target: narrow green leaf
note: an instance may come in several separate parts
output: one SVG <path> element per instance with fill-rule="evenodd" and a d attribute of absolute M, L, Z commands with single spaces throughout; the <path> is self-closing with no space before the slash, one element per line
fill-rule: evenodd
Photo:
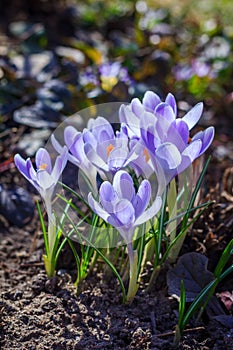
<path fill-rule="evenodd" d="M 214 272 L 215 277 L 217 278 L 221 275 L 222 271 L 230 257 L 233 253 L 233 239 L 232 239 L 225 248 L 217 265 Z"/>
<path fill-rule="evenodd" d="M 47 233 L 44 221 L 43 216 L 39 202 L 37 201 L 36 203 L 39 216 L 42 230 L 43 236 L 45 247 L 46 256 L 48 256 L 49 252 L 48 239 Z"/>
<path fill-rule="evenodd" d="M 178 324 L 181 334 L 183 330 L 181 326 L 182 326 L 182 320 L 184 316 L 186 303 L 186 293 L 185 289 L 184 282 L 185 281 L 181 280 L 180 290 L 180 294 L 179 309 L 179 311 Z"/>

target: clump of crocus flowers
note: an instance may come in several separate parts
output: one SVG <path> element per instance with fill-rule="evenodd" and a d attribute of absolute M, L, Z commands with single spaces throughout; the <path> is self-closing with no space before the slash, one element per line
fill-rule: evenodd
<path fill-rule="evenodd" d="M 83 256 L 76 258 L 80 266 L 79 272 L 82 276 L 82 265 L 86 269 L 93 257 L 91 251 L 104 259 L 110 266 L 120 282 L 126 301 L 131 302 L 136 294 L 141 271 L 146 260 L 153 257 L 155 270 L 159 267 L 169 255 L 170 250 L 178 240 L 179 234 L 172 240 L 167 239 L 167 247 L 166 254 L 161 258 L 161 248 L 166 222 L 176 221 L 182 216 L 176 210 L 177 217 L 169 216 L 171 204 L 177 208 L 178 195 L 176 189 L 176 178 L 192 165 L 195 160 L 205 152 L 212 142 L 214 135 L 214 128 L 210 127 L 193 135 L 189 131 L 196 125 L 202 115 L 203 104 L 199 103 L 180 119 L 178 115 L 176 100 L 169 92 L 164 101 L 152 91 L 147 91 L 144 96 L 142 102 L 135 97 L 128 105 L 122 105 L 119 111 L 118 131 L 106 118 L 99 116 L 88 121 L 87 127 L 82 130 L 78 130 L 72 125 L 68 125 L 64 128 L 63 141 L 58 140 L 56 136 L 52 135 L 51 142 L 58 155 L 53 168 L 48 150 L 44 149 L 39 149 L 35 157 L 36 169 L 32 166 L 31 160 L 23 160 L 20 155 L 15 155 L 15 164 L 19 170 L 39 192 L 44 201 L 48 217 L 47 248 L 45 258 L 45 265 L 48 276 L 54 275 L 56 270 L 56 255 L 59 245 L 57 241 L 57 216 L 53 211 L 52 201 L 56 195 L 55 187 L 67 163 L 70 162 L 77 166 L 77 170 L 87 184 L 88 191 L 85 198 L 81 198 L 89 209 L 87 217 L 82 216 L 82 222 L 86 220 L 90 225 L 91 235 L 79 229 L 78 225 L 73 225 L 72 235 L 77 234 L 86 245 L 82 250 Z M 108 256 L 104 255 L 104 251 L 98 244 L 98 236 L 107 230 L 112 233 L 103 239 L 107 240 L 113 232 L 117 232 L 124 244 L 129 262 L 129 282 L 127 295 L 124 290 L 125 276 L 121 277 L 111 261 L 109 252 L 113 247 L 109 245 Z M 72 202 L 64 198 L 67 214 L 67 206 Z M 65 218 L 69 221 L 69 215 L 65 214 Z M 185 227 L 181 236 L 184 238 Z M 66 237 L 68 232 L 63 232 Z"/>

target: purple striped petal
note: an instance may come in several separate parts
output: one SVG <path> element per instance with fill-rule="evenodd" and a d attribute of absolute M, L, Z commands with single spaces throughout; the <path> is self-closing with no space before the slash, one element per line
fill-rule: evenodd
<path fill-rule="evenodd" d="M 87 143 L 92 145 L 92 147 L 96 148 L 98 143 L 96 138 L 92 133 L 92 132 L 86 129 L 83 132 L 82 137 L 84 145 L 85 144 Z"/>
<path fill-rule="evenodd" d="M 104 209 L 109 213 L 114 213 L 114 206 L 119 199 L 116 192 L 111 184 L 107 181 L 106 181 L 102 183 L 99 190 L 100 201 Z"/>
<path fill-rule="evenodd" d="M 99 169 L 106 171 L 110 170 L 109 169 L 108 166 L 101 156 L 99 156 L 94 147 L 90 144 L 88 143 L 84 145 L 84 149 L 86 156 L 91 163 Z"/>
<path fill-rule="evenodd" d="M 176 115 L 175 115 L 173 110 L 171 106 L 166 103 L 161 103 L 155 108 L 154 113 L 155 114 L 157 118 L 161 118 L 161 117 L 166 119 L 167 121 L 171 123 L 172 122 L 176 119 Z"/>
<path fill-rule="evenodd" d="M 67 126 L 64 131 L 64 139 L 65 143 L 70 151 L 75 141 L 78 136 L 80 137 L 81 136 L 81 132 L 77 131 L 73 126 Z"/>
<path fill-rule="evenodd" d="M 108 220 L 110 216 L 101 206 L 93 197 L 92 193 L 89 193 L 88 196 L 88 201 L 89 205 L 93 211 L 105 221 L 108 222 Z"/>
<path fill-rule="evenodd" d="M 43 148 L 40 148 L 36 153 L 35 161 L 37 169 L 38 170 L 43 169 L 41 170 L 45 170 L 49 173 L 51 173 L 52 169 L 51 158 L 47 150 Z"/>
<path fill-rule="evenodd" d="M 147 91 L 144 96 L 142 102 L 142 103 L 146 108 L 148 111 L 153 112 L 156 107 L 161 101 L 160 97 L 155 93 L 151 91 Z"/>
<path fill-rule="evenodd" d="M 200 118 L 203 111 L 203 103 L 199 102 L 201 103 L 196 104 L 182 119 L 188 126 L 189 130 L 190 130 L 196 125 Z"/>
<path fill-rule="evenodd" d="M 114 209 L 115 212 L 114 213 L 116 217 L 119 221 L 122 227 L 123 226 L 125 228 L 129 228 L 133 226 L 135 219 L 135 212 L 134 208 L 132 204 L 129 200 L 125 199 L 121 199 L 116 205 Z"/>
<path fill-rule="evenodd" d="M 176 124 L 176 132 L 177 130 L 176 134 L 178 133 L 181 137 L 183 141 L 184 144 L 186 145 L 188 143 L 189 137 L 189 129 L 187 125 L 187 123 L 184 123 L 186 122 L 179 118 L 175 120 Z"/>
<path fill-rule="evenodd" d="M 161 207 L 162 203 L 162 201 L 161 197 L 157 197 L 150 207 L 140 216 L 138 218 L 135 222 L 134 225 L 135 227 L 140 225 L 148 221 L 154 217 L 159 211 Z"/>
<path fill-rule="evenodd" d="M 139 99 L 138 98 L 134 98 L 131 102 L 130 106 L 131 106 L 132 111 L 139 119 L 141 116 L 144 112 L 144 108 Z"/>
<path fill-rule="evenodd" d="M 128 150 L 122 147 L 118 147 L 118 148 L 113 149 L 109 155 L 108 162 L 109 170 L 115 171 L 123 167 L 128 157 L 129 152 L 128 151 Z"/>
<path fill-rule="evenodd" d="M 25 161 L 19 154 L 16 154 L 14 158 L 14 161 L 16 166 L 22 175 L 30 181 L 31 180 L 30 169 L 32 166 L 31 160 L 29 158 Z"/>
<path fill-rule="evenodd" d="M 27 166 L 28 166 L 30 177 L 32 180 L 35 187 L 37 186 L 38 188 L 37 179 L 37 173 L 34 168 L 31 162 L 30 161 L 29 163 L 27 159 L 28 164 Z"/>
<path fill-rule="evenodd" d="M 174 144 L 167 142 L 159 146 L 156 151 L 156 155 L 159 159 L 164 169 L 168 169 L 170 170 L 175 169 L 181 164 L 181 160 L 182 160 L 180 152 L 177 147 Z"/>
<path fill-rule="evenodd" d="M 96 137 L 95 138 L 101 142 L 111 139 L 115 139 L 113 138 L 115 137 L 113 129 L 111 125 L 105 118 L 101 117 L 98 117 L 95 119 L 90 123 L 88 123 L 88 128 L 91 129 L 92 134 Z M 91 124 L 91 128 L 90 126 Z"/>
<path fill-rule="evenodd" d="M 201 149 L 202 145 L 202 144 L 201 140 L 194 140 L 188 145 L 184 151 L 183 150 L 182 156 L 188 156 L 190 159 L 192 163 L 200 154 Z"/>
<path fill-rule="evenodd" d="M 117 193 L 119 197 L 119 198 L 126 199 L 130 201 L 132 200 L 135 195 L 135 190 L 132 178 L 131 177 L 126 171 L 120 170 L 115 175 L 113 181 L 113 186 Z"/>
<path fill-rule="evenodd" d="M 64 146 L 61 155 L 56 158 L 54 166 L 51 174 L 53 179 L 54 183 L 57 183 L 67 163 L 68 157 L 68 150 L 66 146 Z"/>
<path fill-rule="evenodd" d="M 175 98 L 171 93 L 169 93 L 166 98 L 165 100 L 165 104 L 166 103 L 171 106 L 174 112 L 175 116 L 177 116 L 177 106 Z"/>
<path fill-rule="evenodd" d="M 205 152 L 212 142 L 214 137 L 214 133 L 215 133 L 214 127 L 210 127 L 205 130 L 206 131 L 201 131 L 194 135 L 193 140 L 193 141 L 197 140 L 201 140 L 202 142 L 202 147 L 199 155 L 201 155 Z"/>
<path fill-rule="evenodd" d="M 168 142 L 173 143 L 179 150 L 181 152 L 184 150 L 188 143 L 189 137 L 189 131 L 188 127 L 186 123 L 180 119 L 176 119 L 170 126 L 167 132 L 167 134 L 165 138 L 165 141 Z"/>
<path fill-rule="evenodd" d="M 69 148 L 69 150 L 73 156 L 77 159 L 79 163 L 81 163 L 85 162 L 86 158 L 86 154 L 84 150 L 84 145 L 83 136 L 84 135 L 80 134 L 75 138 L 73 145 Z"/>
<path fill-rule="evenodd" d="M 121 105 L 121 106 L 119 110 L 119 119 L 122 125 L 122 131 L 127 134 L 128 137 L 132 137 L 134 135 L 138 135 L 139 137 L 140 131 L 140 118 L 137 117 L 132 111 L 129 105 Z"/>
<path fill-rule="evenodd" d="M 177 173 L 181 173 L 182 172 L 191 165 L 192 162 L 200 155 L 200 151 L 202 146 L 202 142 L 199 140 L 195 140 L 189 144 L 182 154 L 182 161 L 180 165 L 177 170 Z"/>
<path fill-rule="evenodd" d="M 135 197 L 134 198 L 132 203 L 135 209 L 135 215 L 136 219 L 144 212 L 147 207 L 150 200 L 151 194 L 151 186 L 149 181 L 147 180 L 143 180 L 139 187 L 138 191 Z"/>
<path fill-rule="evenodd" d="M 154 115 L 150 113 L 145 113 L 141 121 L 140 129 L 141 135 L 141 137 L 145 144 L 148 149 L 153 153 L 155 149 L 158 145 L 159 141 L 158 129 L 157 128 L 158 122 Z"/>

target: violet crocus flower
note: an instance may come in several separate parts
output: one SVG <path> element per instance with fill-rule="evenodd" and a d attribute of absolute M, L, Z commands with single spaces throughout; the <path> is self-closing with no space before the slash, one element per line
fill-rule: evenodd
<path fill-rule="evenodd" d="M 129 142 L 128 138 L 125 133 L 119 132 L 114 133 L 113 127 L 106 119 L 102 117 L 97 117 L 99 118 L 89 120 L 87 128 L 83 132 L 84 149 L 87 159 L 97 168 L 102 179 L 106 180 L 107 178 L 112 179 L 112 176 L 119 170 L 129 165 L 131 161 L 132 161 L 139 156 L 129 147 Z"/>
<path fill-rule="evenodd" d="M 57 236 L 57 231 L 55 214 L 52 211 L 52 198 L 54 191 L 56 185 L 66 165 L 67 161 L 68 152 L 67 147 L 63 147 L 60 155 L 56 158 L 54 166 L 52 167 L 51 157 L 46 149 L 40 148 L 37 152 L 35 157 L 36 169 L 35 170 L 30 159 L 29 158 L 25 160 L 18 154 L 16 154 L 14 159 L 17 168 L 28 181 L 37 189 L 44 201 L 48 217 L 48 221 L 47 238 L 44 237 L 46 250 L 46 254 L 43 256 L 44 258 L 45 267 L 48 277 L 54 276 L 55 272 L 56 264 L 53 257 L 55 253 L 54 249 Z"/>
<path fill-rule="evenodd" d="M 120 81 L 127 83 L 130 83 L 131 81 L 130 77 L 129 77 L 127 69 L 124 67 L 122 67 L 120 62 L 107 62 L 102 64 L 99 68 L 100 77 L 102 88 L 106 91 L 110 92 L 115 85 Z"/>
<path fill-rule="evenodd" d="M 105 180 L 101 185 L 99 191 L 99 201 L 95 200 L 91 192 L 88 194 L 88 201 L 90 206 L 94 212 L 104 220 L 116 228 L 127 244 L 132 242 L 134 232 L 136 227 L 148 221 L 157 214 L 161 206 L 162 201 L 160 196 L 157 196 L 149 208 L 147 208 L 151 198 L 151 187 L 150 183 L 146 178 L 142 181 L 136 194 L 133 181 L 130 175 L 125 170 L 119 170 L 114 176 L 112 184 Z"/>
<path fill-rule="evenodd" d="M 44 201 L 48 215 L 48 216 L 52 216 L 52 212 L 51 203 L 54 189 L 65 167 L 67 162 L 68 151 L 66 147 L 63 147 L 60 154 L 56 159 L 54 166 L 52 168 L 52 164 L 50 156 L 47 150 L 41 147 L 37 152 L 35 157 L 36 171 L 34 168 L 30 159 L 30 158 L 25 160 L 18 154 L 15 155 L 14 159 L 16 166 L 21 173 L 37 190 L 40 194 Z"/>
<path fill-rule="evenodd" d="M 116 62 L 110 63 L 112 62 L 106 62 L 99 66 L 99 71 L 101 75 L 101 76 L 106 77 L 116 77 L 118 76 L 120 72 L 121 66 L 120 62 Z"/>
<path fill-rule="evenodd" d="M 164 102 L 162 102 L 158 95 L 150 91 L 145 94 L 142 104 L 138 99 L 134 99 L 129 106 L 121 106 L 120 113 L 120 119 L 123 124 L 122 131 L 127 134 L 129 138 L 136 137 L 139 141 L 146 152 L 147 156 L 153 163 L 160 162 L 164 170 L 167 181 L 168 182 L 176 175 L 184 170 L 198 157 L 203 154 L 210 145 L 214 136 L 214 128 L 210 127 L 203 131 L 198 133 L 191 138 L 190 131 L 200 119 L 203 109 L 203 104 L 199 103 L 192 108 L 183 118 L 177 118 L 177 107 L 175 99 L 172 94 L 168 94 Z"/>
<path fill-rule="evenodd" d="M 177 118 L 177 106 L 175 98 L 171 93 L 167 95 L 164 102 L 161 99 L 157 94 L 152 91 L 147 91 L 145 94 L 141 103 L 138 98 L 134 98 L 129 105 L 122 105 L 120 108 L 119 115 L 120 121 L 125 127 L 128 131 L 128 135 L 130 136 L 134 135 L 140 138 L 141 124 L 144 114 L 150 113 L 156 118 L 160 117 L 165 117 L 165 120 L 172 122 Z M 197 123 L 201 116 L 203 108 L 203 103 L 199 103 L 195 106 L 183 117 L 186 122 L 190 119 L 189 124 L 189 130 Z"/>
<path fill-rule="evenodd" d="M 64 133 L 64 140 L 67 147 L 69 151 L 68 156 L 68 161 L 77 166 L 83 173 L 91 188 L 94 193 L 97 193 L 97 183 L 96 181 L 97 171 L 93 164 L 88 159 L 84 150 L 85 143 L 83 137 L 83 133 L 77 130 L 77 129 L 70 125 L 65 128 Z M 61 153 L 63 148 L 57 140 L 53 134 L 51 140 L 53 146 L 59 154 Z"/>
<path fill-rule="evenodd" d="M 190 80 L 193 76 L 197 76 L 200 78 L 208 77 L 206 78 L 212 79 L 216 77 L 216 74 L 210 64 L 201 59 L 193 59 L 190 64 L 180 64 L 174 67 L 173 72 L 177 81 L 186 81 Z"/>
<path fill-rule="evenodd" d="M 162 200 L 160 196 L 156 196 L 156 197 L 152 204 L 148 207 L 151 197 L 151 186 L 149 181 L 145 178 L 140 184 L 136 193 L 133 181 L 130 175 L 125 170 L 120 170 L 114 175 L 113 182 L 104 181 L 101 185 L 99 191 L 99 201 L 95 200 L 91 192 L 88 196 L 88 201 L 91 208 L 95 213 L 105 221 L 117 229 L 119 233 L 127 245 L 127 249 L 129 258 L 130 273 L 129 274 L 129 283 L 127 295 L 127 302 L 131 303 L 136 293 L 139 285 L 137 282 L 137 275 L 138 257 L 137 250 L 133 250 L 133 242 L 135 229 L 139 226 L 147 222 L 157 214 L 162 204 Z"/>

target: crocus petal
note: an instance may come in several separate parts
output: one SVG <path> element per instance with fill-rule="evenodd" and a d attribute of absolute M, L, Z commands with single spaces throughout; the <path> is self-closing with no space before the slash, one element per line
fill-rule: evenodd
<path fill-rule="evenodd" d="M 120 71 L 121 66 L 120 62 L 113 62 L 110 66 L 110 76 L 114 76 L 114 77 L 118 75 Z"/>
<path fill-rule="evenodd" d="M 144 112 L 144 108 L 139 99 L 138 98 L 134 98 L 131 102 L 131 108 L 133 113 L 139 118 L 141 117 L 141 116 Z"/>
<path fill-rule="evenodd" d="M 73 154 L 68 153 L 68 160 L 73 164 L 80 167 L 80 162 L 81 162 L 83 158 L 81 157 L 77 157 L 76 148 L 74 144 L 70 144 L 67 141 L 68 145 L 67 146 L 70 151 L 69 145 L 72 149 L 72 152 L 74 152 L 75 156 L 71 155 Z M 63 152 L 64 147 L 58 142 L 53 134 L 52 134 L 51 138 L 51 142 L 55 150 L 60 154 Z M 78 146 L 77 148 L 81 154 L 82 151 L 84 153 L 81 146 L 80 146 L 76 143 L 77 147 Z M 72 127 L 75 131 L 77 130 Z M 78 142 L 77 140 L 76 142 Z M 82 140 L 81 141 L 82 143 Z"/>
<path fill-rule="evenodd" d="M 35 184 L 38 185 L 37 182 L 37 173 L 34 168 L 32 164 L 29 160 L 25 161 L 28 163 L 27 166 L 29 170 L 30 177 L 32 180 L 34 184 L 35 187 Z"/>
<path fill-rule="evenodd" d="M 188 155 L 191 160 L 192 161 L 196 159 L 196 157 L 200 155 L 200 151 L 202 146 L 202 144 L 201 140 L 195 140 L 191 142 L 182 153 L 182 156 L 186 155 L 187 157 Z"/>
<path fill-rule="evenodd" d="M 168 122 L 172 122 L 176 119 L 176 115 L 175 115 L 173 110 L 171 106 L 166 103 L 161 103 L 155 108 L 154 113 L 155 114 L 157 118 L 161 118 L 161 117 L 165 118 Z"/>
<path fill-rule="evenodd" d="M 140 136 L 140 118 L 137 117 L 135 113 L 133 113 L 129 105 L 121 105 L 120 109 L 119 110 L 119 119 L 122 125 L 122 131 L 125 132 L 124 130 L 127 129 L 127 136 L 131 138 L 131 137 L 135 135 Z"/>
<path fill-rule="evenodd" d="M 139 187 L 138 191 L 132 202 L 135 209 L 135 217 L 138 218 L 144 211 L 147 207 L 151 196 L 151 186 L 149 181 L 145 179 L 146 180 L 143 180 Z"/>
<path fill-rule="evenodd" d="M 110 170 L 109 169 L 108 166 L 102 158 L 98 155 L 96 151 L 92 146 L 91 144 L 85 144 L 84 146 L 84 150 L 89 161 L 95 166 L 99 169 L 106 171 Z"/>
<path fill-rule="evenodd" d="M 181 152 L 184 150 L 188 143 L 189 137 L 189 130 L 187 124 L 179 118 L 172 122 L 167 132 L 167 134 L 165 138 L 166 141 L 174 144 L 179 150 Z"/>
<path fill-rule="evenodd" d="M 47 171 L 49 173 L 51 173 L 52 169 L 51 159 L 49 154 L 47 150 L 43 148 L 40 148 L 36 153 L 35 160 L 36 166 L 38 170 L 42 168 L 43 169 Z"/>
<path fill-rule="evenodd" d="M 81 132 L 77 131 L 73 126 L 67 126 L 64 131 L 64 139 L 65 143 L 67 146 L 69 150 L 70 150 L 74 143 L 76 139 L 80 134 L 81 137 Z"/>
<path fill-rule="evenodd" d="M 73 164 L 79 167 L 80 167 L 80 162 L 77 158 L 70 154 L 68 154 L 68 160 Z"/>
<path fill-rule="evenodd" d="M 40 186 L 43 190 L 47 190 L 56 184 L 53 180 L 52 176 L 45 170 L 39 170 L 37 174 L 38 182 Z"/>
<path fill-rule="evenodd" d="M 84 146 L 83 135 L 81 134 L 79 134 L 75 139 L 72 145 L 71 144 L 69 150 L 72 155 L 76 158 L 79 164 L 85 163 L 86 161 L 86 155 L 84 150 Z"/>
<path fill-rule="evenodd" d="M 151 162 L 146 159 L 145 156 L 144 152 L 142 152 L 141 155 L 138 156 L 133 160 L 129 164 L 132 169 L 134 169 L 135 173 L 136 173 L 137 177 L 142 176 L 148 179 L 154 172 L 153 166 L 152 166 Z M 146 154 L 150 155 L 151 154 L 147 151 L 148 153 Z M 145 147 L 144 148 L 145 150 Z"/>
<path fill-rule="evenodd" d="M 177 135 L 177 134 L 181 137 L 185 145 L 188 143 L 189 137 L 189 129 L 187 125 L 183 119 L 178 118 L 175 122 L 176 124 L 176 130 L 175 134 L 173 131 L 173 135 L 174 133 L 176 137 Z"/>
<path fill-rule="evenodd" d="M 197 140 L 201 140 L 202 142 L 202 147 L 199 155 L 202 155 L 210 145 L 212 142 L 214 137 L 214 133 L 215 133 L 214 127 L 210 127 L 205 130 L 206 131 L 201 131 L 199 132 L 195 135 L 194 136 L 192 140 L 194 141 Z"/>
<path fill-rule="evenodd" d="M 96 119 L 92 119 L 91 123 L 89 120 L 88 125 L 88 129 L 91 129 L 92 134 L 96 137 L 96 139 L 102 142 L 114 138 L 114 133 L 113 129 L 111 125 L 105 118 L 101 117 L 97 117 Z"/>
<path fill-rule="evenodd" d="M 104 181 L 101 185 L 99 191 L 100 201 L 104 209 L 109 213 L 113 213 L 114 211 L 114 206 L 119 199 L 116 192 L 110 182 L 106 181 Z"/>
<path fill-rule="evenodd" d="M 188 126 L 189 130 L 190 130 L 196 125 L 200 118 L 203 110 L 203 103 L 199 102 L 201 103 L 196 104 L 182 119 L 184 121 L 185 121 Z"/>
<path fill-rule="evenodd" d="M 165 100 L 165 104 L 166 103 L 171 106 L 174 112 L 175 116 L 177 115 L 177 106 L 175 98 L 171 93 L 169 93 L 166 98 Z"/>
<path fill-rule="evenodd" d="M 180 173 L 190 166 L 193 161 L 200 155 L 202 144 L 201 140 L 195 140 L 189 144 L 183 152 L 182 155 L 182 161 L 178 168 L 177 169 L 177 173 Z"/>
<path fill-rule="evenodd" d="M 40 187 L 37 180 L 37 174 L 29 158 L 25 161 L 19 154 L 16 154 L 14 158 L 15 163 L 18 169 L 21 173 L 37 190 L 38 192 L 40 189 Z"/>
<path fill-rule="evenodd" d="M 63 147 L 57 140 L 54 135 L 55 134 L 52 134 L 51 139 L 52 146 L 53 146 L 55 150 L 59 153 L 61 153 L 63 149 Z"/>
<path fill-rule="evenodd" d="M 84 129 L 82 137 L 83 141 L 84 144 L 88 143 L 88 144 L 92 145 L 92 147 L 96 148 L 98 143 L 97 139 L 96 138 L 92 133 L 92 132 L 86 129 Z"/>
<path fill-rule="evenodd" d="M 162 204 L 162 200 L 161 197 L 157 197 L 150 207 L 140 216 L 137 219 L 134 224 L 134 227 L 138 226 L 146 222 L 156 215 L 160 209 Z"/>
<path fill-rule="evenodd" d="M 135 194 L 135 190 L 132 178 L 131 177 L 126 171 L 120 170 L 115 175 L 113 181 L 113 186 L 117 193 L 119 197 L 119 198 L 126 199 L 130 201 L 132 200 Z"/>
<path fill-rule="evenodd" d="M 56 158 L 54 166 L 51 174 L 55 183 L 58 181 L 66 165 L 68 158 L 68 150 L 66 146 L 64 146 L 61 155 Z"/>
<path fill-rule="evenodd" d="M 151 91 L 147 91 L 144 96 L 142 102 L 144 106 L 145 106 L 148 111 L 153 112 L 155 108 L 161 101 L 160 97 L 155 93 Z"/>
<path fill-rule="evenodd" d="M 16 154 L 14 158 L 14 161 L 16 166 L 22 175 L 24 175 L 29 181 L 31 180 L 30 171 L 29 171 L 32 166 L 31 160 L 29 158 L 25 161 L 19 154 Z"/>
<path fill-rule="evenodd" d="M 155 147 L 157 147 L 159 137 L 157 127 L 158 123 L 158 119 L 151 113 L 149 112 L 145 112 L 141 120 L 140 127 L 140 129 L 141 137 L 145 144 L 148 149 L 152 152 L 154 152 Z"/>
<path fill-rule="evenodd" d="M 156 156 L 163 162 L 162 166 L 164 163 L 164 168 L 173 169 L 175 169 L 180 165 L 182 157 L 181 159 L 181 155 L 180 152 L 178 149 L 174 144 L 166 142 L 159 146 L 156 151 Z"/>
<path fill-rule="evenodd" d="M 114 172 L 124 167 L 124 165 L 127 159 L 129 151 L 128 153 L 127 149 L 120 147 L 118 147 L 111 151 L 108 161 L 109 170 Z"/>
<path fill-rule="evenodd" d="M 120 222 L 120 226 L 123 226 L 124 228 L 128 228 L 132 227 L 135 220 L 135 212 L 134 208 L 132 204 L 129 200 L 125 199 L 121 199 L 123 200 L 118 201 L 114 209 L 114 213 L 116 217 L 119 221 Z"/>
<path fill-rule="evenodd" d="M 104 210 L 101 206 L 93 197 L 92 193 L 89 193 L 88 196 L 88 201 L 89 205 L 93 211 L 105 221 L 108 222 L 108 219 L 110 215 Z"/>

